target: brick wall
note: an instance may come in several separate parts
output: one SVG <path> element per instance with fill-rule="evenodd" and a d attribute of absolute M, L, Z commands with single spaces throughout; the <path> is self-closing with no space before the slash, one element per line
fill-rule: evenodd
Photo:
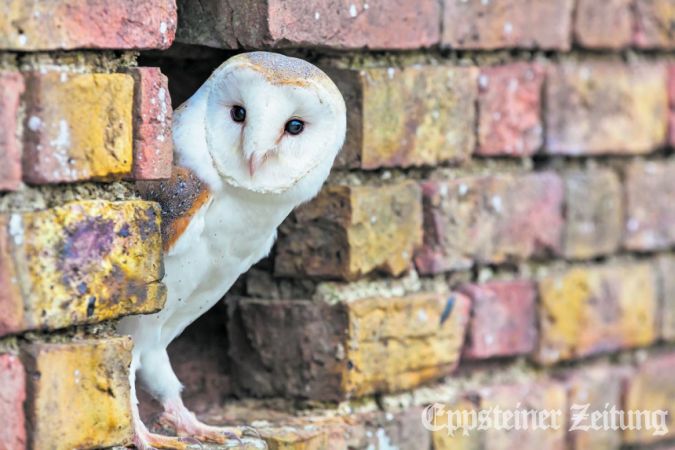
<path fill-rule="evenodd" d="M 112 332 L 114 320 L 124 315 L 156 311 L 163 302 L 158 206 L 137 198 L 133 181 L 166 178 L 171 163 L 170 114 L 225 58 L 243 49 L 273 49 L 311 60 L 331 75 L 344 94 L 349 109 L 347 143 L 323 192 L 283 223 L 273 254 L 240 279 L 230 295 L 171 346 L 173 363 L 186 386 L 186 399 L 207 421 L 255 424 L 272 448 L 531 449 L 591 449 L 675 445 L 675 137 L 675 2 L 668 0 L 373 0 L 367 1 L 307 0 L 145 0 L 30 2 L 11 0 L 0 5 L 0 412 L 0 450 L 98 448 L 131 443 L 127 374 L 132 342 Z M 421 425 L 422 408 L 433 402 L 459 410 L 524 405 L 567 412 L 573 403 L 591 403 L 591 408 L 670 409 L 668 434 L 659 437 L 643 430 L 583 433 L 561 430 L 475 433 L 465 436 L 426 431 Z"/>

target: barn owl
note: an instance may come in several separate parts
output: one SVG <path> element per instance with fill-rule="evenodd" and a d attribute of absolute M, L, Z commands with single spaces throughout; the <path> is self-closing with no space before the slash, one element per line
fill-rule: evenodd
<path fill-rule="evenodd" d="M 135 444 L 138 448 L 187 448 L 187 438 L 222 443 L 241 437 L 246 429 L 213 427 L 202 423 L 184 406 L 181 397 L 181 384 L 172 369 L 166 350 L 168 345 L 191 323 L 221 299 L 238 277 L 269 252 L 276 237 L 276 229 L 293 208 L 315 196 L 327 177 L 336 156 L 344 142 L 346 130 L 346 107 L 340 91 L 325 73 L 303 60 L 265 52 L 252 52 L 232 57 L 220 66 L 189 100 L 175 111 L 173 127 L 175 166 L 171 180 L 139 188 L 146 197 L 160 202 L 162 206 L 165 278 L 168 294 L 165 308 L 156 314 L 126 317 L 119 322 L 118 331 L 132 336 L 134 342 L 130 378 Z M 164 407 L 163 420 L 175 428 L 178 438 L 152 434 L 140 419 L 135 384 L 137 374 L 141 383 Z"/>

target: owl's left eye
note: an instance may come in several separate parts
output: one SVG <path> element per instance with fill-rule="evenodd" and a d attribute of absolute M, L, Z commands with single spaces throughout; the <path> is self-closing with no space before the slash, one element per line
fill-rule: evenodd
<path fill-rule="evenodd" d="M 297 135 L 301 133 L 304 129 L 304 124 L 305 123 L 300 120 L 296 119 L 292 119 L 287 122 L 285 126 L 285 131 L 290 134 L 293 135 Z"/>
<path fill-rule="evenodd" d="M 236 105 L 231 108 L 230 113 L 232 120 L 239 123 L 244 122 L 246 117 L 246 110 L 242 106 Z"/>

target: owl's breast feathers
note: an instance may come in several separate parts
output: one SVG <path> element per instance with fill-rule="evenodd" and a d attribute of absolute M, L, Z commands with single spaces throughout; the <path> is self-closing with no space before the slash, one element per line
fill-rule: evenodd
<path fill-rule="evenodd" d="M 172 175 L 170 179 L 165 181 L 146 181 L 137 183 L 137 189 L 142 198 L 159 203 L 161 207 L 163 247 L 166 253 L 170 250 L 185 231 L 193 218 L 202 206 L 212 197 L 207 185 L 203 182 L 189 169 L 175 165 L 172 169 Z"/>

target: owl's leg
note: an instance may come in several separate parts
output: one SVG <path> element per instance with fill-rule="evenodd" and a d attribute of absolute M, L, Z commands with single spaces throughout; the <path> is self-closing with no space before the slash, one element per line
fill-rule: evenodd
<path fill-rule="evenodd" d="M 166 349 L 157 349 L 144 354 L 140 374 L 142 380 L 152 393 L 162 404 L 164 411 L 160 419 L 161 424 L 174 429 L 179 437 L 197 439 L 195 440 L 223 444 L 242 444 L 241 439 L 245 437 L 252 437 L 259 438 L 259 434 L 251 427 L 221 427 L 211 426 L 200 422 L 194 414 L 186 408 L 181 398 L 180 392 L 182 387 L 171 367 Z M 252 442 L 246 441 L 247 448 L 266 448 L 264 441 Z"/>
<path fill-rule="evenodd" d="M 139 450 L 168 449 L 184 450 L 200 448 L 199 442 L 197 440 L 178 437 L 172 437 L 151 433 L 142 421 L 140 417 L 135 383 L 136 373 L 140 364 L 140 356 L 138 352 L 134 351 L 132 355 L 132 359 L 129 378 L 131 390 L 131 406 L 134 431 L 134 437 L 133 442 L 135 447 Z"/>

